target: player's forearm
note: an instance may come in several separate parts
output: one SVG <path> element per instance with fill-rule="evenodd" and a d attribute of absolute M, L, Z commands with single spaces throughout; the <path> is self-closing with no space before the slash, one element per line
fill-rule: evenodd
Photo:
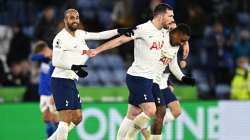
<path fill-rule="evenodd" d="M 172 72 L 174 76 L 179 80 L 181 80 L 184 75 L 181 70 L 178 64 L 177 60 L 177 56 L 176 56 L 173 61 L 169 64 L 169 68 L 171 72 L 171 74 Z"/>
<path fill-rule="evenodd" d="M 94 33 L 88 32 L 85 38 L 87 40 L 103 40 L 111 38 L 117 35 L 118 35 L 117 29 L 113 29 L 115 30 L 110 30 L 97 33 Z"/>
<path fill-rule="evenodd" d="M 190 42 L 186 41 L 183 47 L 183 59 L 187 59 L 187 58 L 189 54 L 189 43 Z"/>
<path fill-rule="evenodd" d="M 108 50 L 119 46 L 123 44 L 132 40 L 132 38 L 128 37 L 127 37 L 123 35 L 123 36 L 117 38 L 107 42 L 101 45 L 100 47 L 96 48 L 97 54 L 98 54 L 106 50 Z"/>
<path fill-rule="evenodd" d="M 181 70 L 176 67 L 172 67 L 171 69 L 170 67 L 170 70 L 177 79 L 181 81 L 181 80 L 184 75 Z"/>

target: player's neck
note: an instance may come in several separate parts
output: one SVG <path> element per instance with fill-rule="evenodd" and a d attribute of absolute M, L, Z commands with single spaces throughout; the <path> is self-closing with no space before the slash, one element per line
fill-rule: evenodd
<path fill-rule="evenodd" d="M 65 28 L 66 31 L 74 37 L 75 37 L 75 31 L 72 31 L 67 28 Z"/>
<path fill-rule="evenodd" d="M 161 21 L 157 18 L 155 18 L 152 20 L 152 24 L 159 30 L 163 28 Z"/>

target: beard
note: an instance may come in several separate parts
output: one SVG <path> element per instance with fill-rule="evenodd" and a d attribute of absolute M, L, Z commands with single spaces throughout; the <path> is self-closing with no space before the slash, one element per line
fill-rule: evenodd
<path fill-rule="evenodd" d="M 173 25 L 171 25 L 175 23 L 173 20 L 172 22 L 166 23 L 166 21 L 163 25 L 163 28 L 170 30 L 174 29 Z"/>
<path fill-rule="evenodd" d="M 77 23 L 71 23 L 73 24 L 68 24 L 68 26 L 69 30 L 73 32 L 77 30 L 79 26 L 79 24 Z"/>

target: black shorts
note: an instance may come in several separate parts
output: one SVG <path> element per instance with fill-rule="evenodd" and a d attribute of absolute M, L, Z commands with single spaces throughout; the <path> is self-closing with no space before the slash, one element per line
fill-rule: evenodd
<path fill-rule="evenodd" d="M 164 97 L 159 87 L 159 85 L 154 83 L 153 86 L 153 90 L 152 91 L 154 98 L 156 106 L 165 106 L 166 105 Z"/>
<path fill-rule="evenodd" d="M 134 76 L 127 74 L 126 77 L 126 82 L 129 92 L 129 94 L 128 103 L 133 105 L 136 106 L 137 106 L 143 103 L 150 102 L 155 102 L 154 99 L 152 92 L 153 85 L 153 81 L 152 79 L 148 79 L 143 77 Z"/>
<path fill-rule="evenodd" d="M 162 89 L 161 92 L 164 97 L 164 98 L 166 105 L 167 105 L 172 102 L 175 101 L 177 101 L 178 100 L 174 93 L 169 89 L 171 88 L 164 88 L 166 89 Z"/>
<path fill-rule="evenodd" d="M 76 87 L 76 84 L 74 80 L 59 78 L 52 78 L 51 81 L 52 91 L 56 107 L 56 108 L 58 111 L 63 110 L 72 110 L 81 109 L 81 101 L 79 93 Z"/>

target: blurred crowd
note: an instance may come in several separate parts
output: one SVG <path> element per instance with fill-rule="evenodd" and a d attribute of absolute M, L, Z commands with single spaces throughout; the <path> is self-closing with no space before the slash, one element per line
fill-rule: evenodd
<path fill-rule="evenodd" d="M 155 5 L 162 3 L 167 3 L 174 7 L 175 19 L 178 23 L 183 22 L 189 24 L 192 30 L 192 36 L 190 42 L 190 46 L 191 50 L 188 59 L 188 67 L 184 70 L 186 74 L 192 75 L 197 81 L 197 87 L 200 99 L 250 99 L 250 68 L 249 64 L 250 54 L 250 0 L 209 0 L 205 1 L 195 0 L 52 0 L 0 0 L 0 86 L 23 86 L 32 87 L 37 84 L 38 70 L 37 66 L 32 64 L 29 59 L 32 49 L 32 44 L 38 40 L 44 40 L 51 46 L 53 38 L 58 31 L 63 28 L 63 13 L 65 9 L 73 7 L 79 10 L 81 22 L 81 28 L 87 31 L 101 31 L 121 27 L 132 27 L 151 19 L 151 12 Z M 125 73 L 126 69 L 133 60 L 133 43 L 129 43 L 118 49 L 107 52 L 113 56 L 107 55 L 103 55 L 98 59 L 87 62 L 90 66 L 90 76 L 85 80 L 80 81 L 81 85 L 117 86 L 124 85 Z M 94 48 L 104 42 L 88 41 L 89 48 Z M 103 65 L 103 62 L 110 62 L 109 65 Z"/>

